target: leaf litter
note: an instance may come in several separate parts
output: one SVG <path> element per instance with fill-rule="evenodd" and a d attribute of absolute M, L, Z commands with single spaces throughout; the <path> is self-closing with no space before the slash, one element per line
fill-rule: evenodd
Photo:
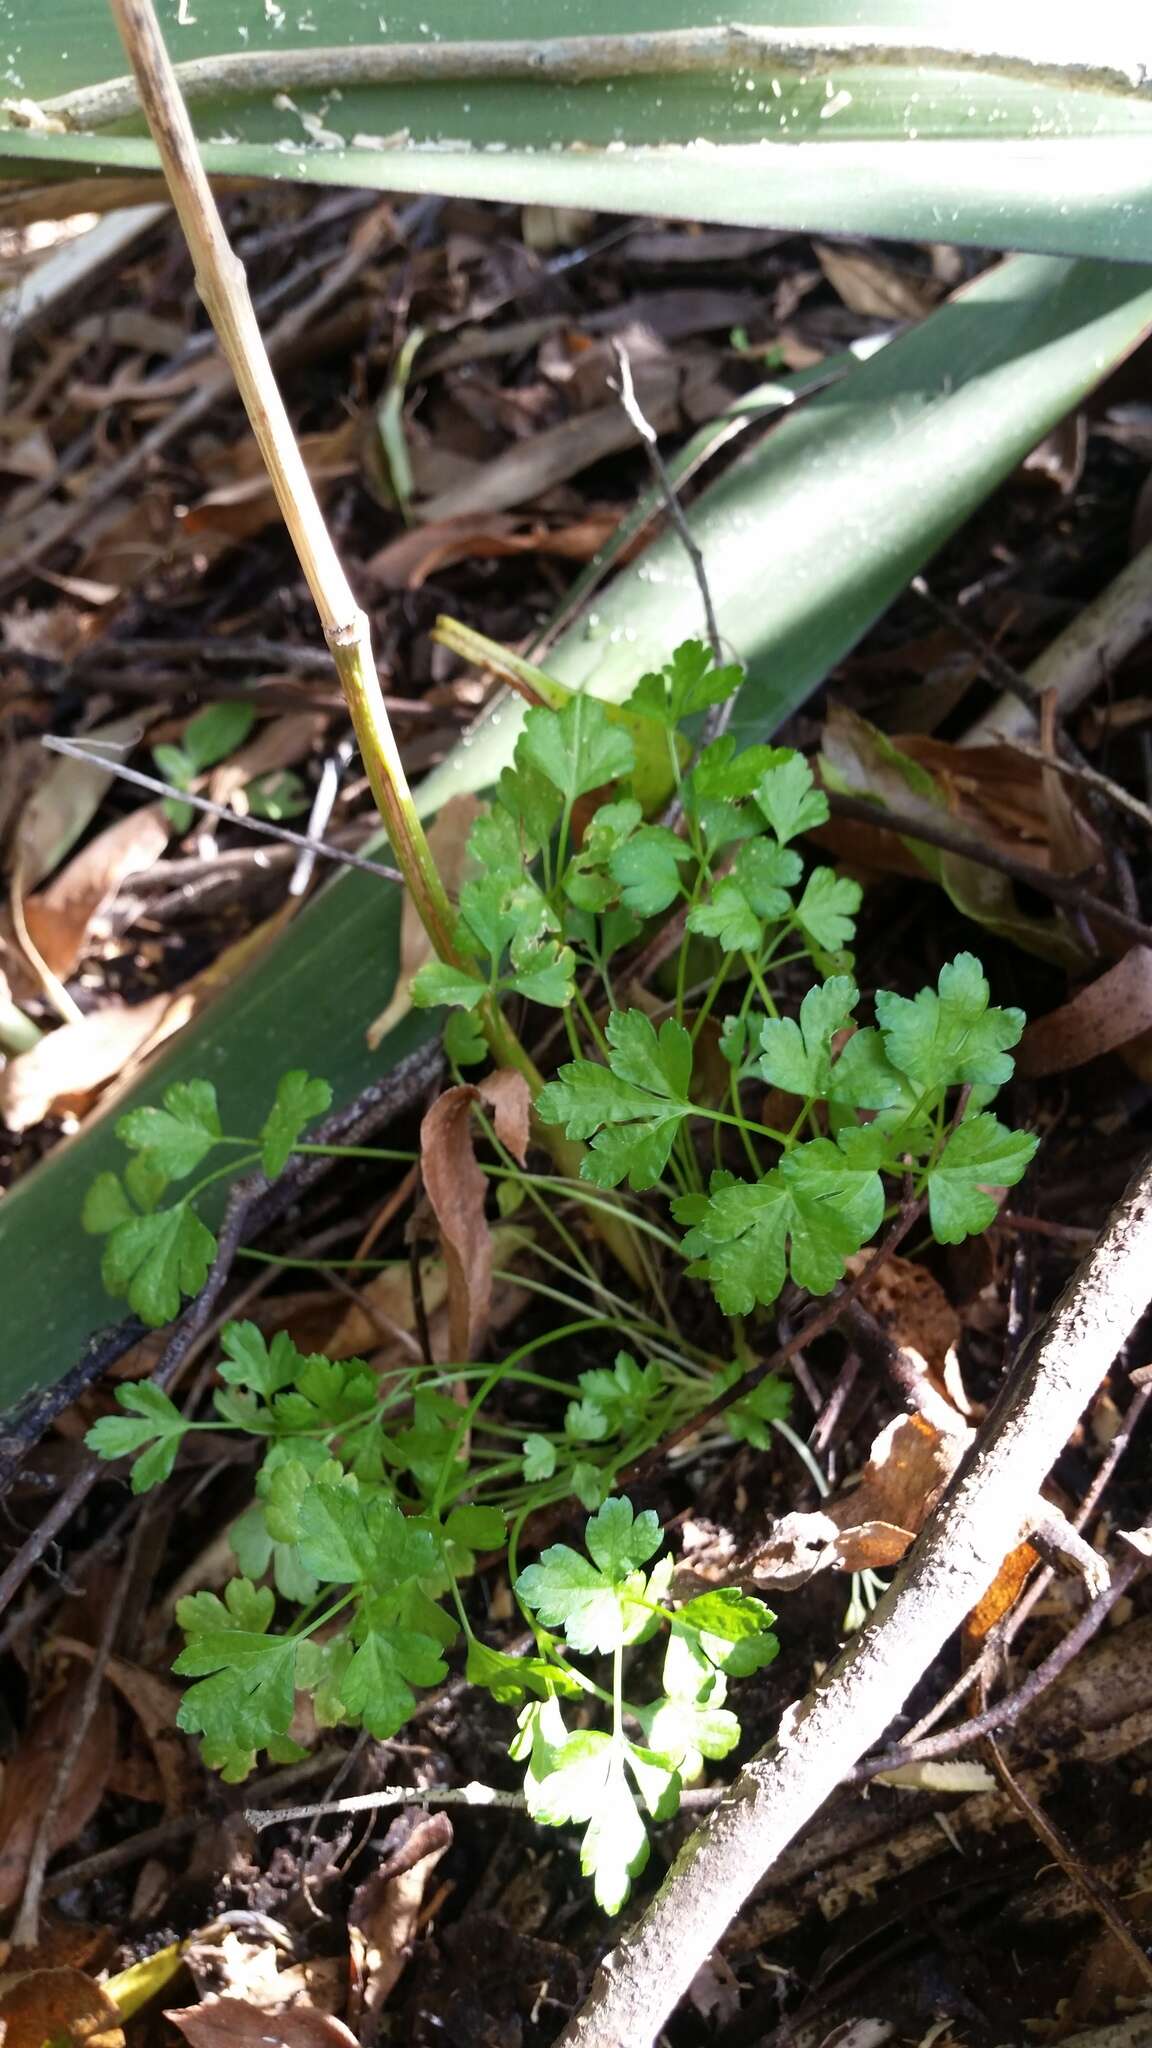
<path fill-rule="evenodd" d="M 235 826 L 172 818 L 93 771 L 48 770 L 6 821 L 23 858 L 24 915 L 37 950 L 86 1015 L 59 1024 L 8 926 L 0 963 L 39 1046 L 7 1052 L 0 1097 L 13 1173 L 111 1096 L 125 1068 L 233 974 L 283 913 L 290 862 L 249 855 L 240 820 L 264 774 L 293 770 L 307 806 L 344 732 L 330 677 L 298 660 L 312 625 L 250 442 L 223 399 L 50 552 L 51 518 L 110 461 L 94 408 L 111 407 L 136 445 L 213 374 L 177 243 L 163 241 L 137 264 L 142 303 L 61 322 L 15 359 L 12 430 L 4 438 L 9 541 L 44 546 L 44 575 L 4 597 L 3 733 L 32 762 L 36 735 L 57 725 L 131 741 L 138 766 L 228 703 L 281 712 L 190 772 L 237 809 Z M 646 474 L 606 380 L 606 334 L 625 330 L 645 407 L 669 443 L 775 365 L 818 361 L 849 338 L 924 313 L 946 282 L 938 257 L 641 222 L 598 251 L 592 221 L 437 201 L 430 237 L 398 227 L 284 363 L 287 390 L 330 516 L 371 597 L 398 730 L 414 764 L 433 765 L 477 706 L 477 680 L 427 637 L 443 609 L 516 647 L 554 607 L 567 571 L 609 545 Z M 902 1414 L 906 1395 L 834 1337 L 802 1359 L 790 1415 L 800 1436 L 825 1417 L 823 1493 L 785 1439 L 754 1419 L 733 1452 L 703 1440 L 666 1466 L 643 1501 L 693 1527 L 682 1562 L 700 1585 L 788 1581 L 786 1656 L 748 1682 L 747 1740 L 767 1733 L 845 1628 L 845 1576 L 889 1575 L 957 1465 L 1023 1319 L 1053 1296 L 1126 1169 L 1120 1123 L 1145 1130 L 1143 958 L 969 862 L 836 822 L 820 833 L 866 885 L 860 958 L 871 987 L 916 986 L 981 930 L 1001 983 L 1032 1017 L 1023 1060 L 1046 1139 L 1023 1217 L 994 1204 L 980 1245 L 888 1259 L 862 1301 L 941 1406 Z M 120 1955 L 165 1951 L 150 1895 L 184 1941 L 238 1912 L 265 1913 L 274 1933 L 207 1937 L 199 2003 L 167 2008 L 192 2048 L 234 2038 L 312 2048 L 374 2039 L 382 2021 L 407 2038 L 551 2040 L 606 1936 L 573 1879 L 576 1830 L 545 1838 L 517 1816 L 321 1822 L 253 1838 L 241 1818 L 253 1792 L 203 1791 L 177 1713 L 162 1601 L 146 1634 L 125 1630 L 60 1808 L 53 1872 L 173 1828 L 172 1836 L 69 1887 L 69 1915 L 113 1927 Z M 954 1839 L 993 1845 L 1004 1866 L 974 1910 L 985 1957 L 962 1997 L 999 2025 L 1009 1940 L 1017 2024 L 1054 2012 L 1050 1927 L 1060 1927 L 1062 1980 L 1087 2018 L 1132 1987 L 1036 1857 L 1021 1898 L 1001 1796 L 942 1778 L 871 1801 L 882 1851 L 864 1845 L 856 1807 L 814 1840 L 795 1904 L 749 1909 L 694 1998 L 700 2040 L 733 2041 L 769 2024 L 756 1940 L 783 1942 L 796 1980 L 831 1971 L 827 2024 L 860 2008 L 834 1945 L 867 1895 L 898 1921 L 902 1881 L 930 1899 L 919 1944 L 928 1994 L 900 1982 L 900 1939 L 883 1935 L 865 1978 L 868 2007 L 920 2032 L 962 2001 L 945 1893 Z M 928 637 L 909 597 L 787 735 L 855 791 L 944 815 L 1044 869 L 1147 880 L 1147 850 L 1130 823 L 1021 757 L 961 743 L 982 668 L 958 627 Z M 261 1329 L 386 1373 L 422 1350 L 452 1361 L 490 1358 L 539 1328 L 532 1286 L 550 1282 L 526 1228 L 497 1219 L 472 1146 L 480 1083 L 443 1094 L 424 1117 L 424 1178 L 443 1251 L 413 1258 L 400 1212 L 383 1227 L 384 1268 L 302 1292 L 291 1272 L 255 1306 Z M 1042 645 L 1090 539 L 1092 492 L 1121 531 L 1140 482 L 1132 458 L 1091 413 L 1072 423 L 1074 462 L 1042 460 L 946 551 L 935 585 L 1020 668 Z M 13 1906 L 70 1708 L 48 1681 L 92 1654 L 49 1630 L 57 1589 L 41 1575 L 46 1621 L 3 1644 L 19 1682 L 0 1813 L 0 1876 Z M 341 1748 L 341 1790 L 500 1781 L 503 1733 L 454 1675 L 397 1742 Z M 336 259 L 363 199 L 284 192 L 230 200 L 258 298 L 269 304 Z M 1127 1789 L 1125 1720 L 1152 1705 L 1087 1656 L 1070 1719 L 1100 1737 L 1084 1763 L 1119 1817 L 1084 1846 L 1121 1892 L 1140 1888 L 1141 1792 Z M 103 1989 L 81 1971 L 32 1971 L 2 1992 L 8 2041 L 154 2039 L 160 1993 L 139 2019 L 116 2006 L 114 1968 Z M 176 1473 L 182 1503 L 158 1532 L 154 1572 L 173 1584 L 244 1512 L 243 1473 L 208 1432 Z M 382 1195 L 350 1169 L 346 1185 L 275 1241 L 289 1255 L 336 1260 Z M 375 414 L 407 329 L 424 327 L 399 411 L 416 486 L 413 527 L 402 528 Z M 1139 779 L 1111 742 L 1149 716 L 1132 664 L 1113 703 L 1089 707 L 1074 738 L 1124 780 Z M 29 1459 L 12 1511 L 25 1527 L 69 1442 L 101 1409 L 99 1391 Z M 1037 1661 L 1076 1611 L 1067 1580 L 1055 1580 L 1011 1659 L 1017 1677 Z M 331 836 L 362 845 L 373 821 L 354 773 L 339 791 Z M 548 1374 L 607 1378 L 596 1348 L 576 1335 L 552 1349 Z M 885 707 L 912 677 L 937 730 L 887 725 Z M 65 1540 L 78 1558 L 124 1499 L 110 1486 Z M 1055 1798 L 1058 1741 L 1038 1711 L 1033 1735 L 1045 1797 Z M 524 1153 L 523 1102 L 486 1103 L 513 1158 Z M 1102 1463 L 1090 1419 L 1070 1454 L 1074 1495 Z M 657 1052 L 656 1126 L 680 1079 L 672 1044 Z M 331 1734 L 297 1721 L 301 1749 L 331 1757 L 307 1791 L 332 1782 Z M 1137 1590 L 1115 1639 L 1139 1649 L 1147 1623 Z M 1148 1519 L 1137 1478 L 1113 1497 L 1129 1526 Z M 261 657 L 223 671 L 214 657 L 231 642 L 260 641 Z M 497 1634 L 514 1615 L 506 1585 L 483 1588 Z M 701 919 L 737 919 L 747 875 Z M 242 854 L 226 893 L 213 884 L 213 861 Z M 834 944 L 836 904 L 808 908 Z M 180 1397 L 202 1399 L 211 1355 Z"/>

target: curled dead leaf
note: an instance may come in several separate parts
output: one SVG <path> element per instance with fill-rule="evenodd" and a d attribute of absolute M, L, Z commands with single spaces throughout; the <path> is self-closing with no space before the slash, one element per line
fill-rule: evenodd
<path fill-rule="evenodd" d="M 376 1872 L 357 1888 L 349 1906 L 348 1925 L 353 1975 L 348 2017 L 357 2022 L 362 2043 L 378 2038 L 380 2013 L 410 1958 L 429 1877 L 453 1841 L 453 1830 L 446 1814 L 417 1817 L 405 1843 Z"/>
<path fill-rule="evenodd" d="M 780 1587 L 796 1588 L 827 1569 L 853 1572 L 888 1568 L 902 1559 L 959 1462 L 973 1432 L 963 1425 L 953 1434 L 943 1434 L 919 1414 L 898 1416 L 877 1436 L 858 1483 L 814 1513 L 793 1513 L 776 1522 L 751 1566 L 754 1579 Z"/>
<path fill-rule="evenodd" d="M 1018 1072 L 1032 1078 L 1068 1071 L 1139 1039 L 1152 1030 L 1152 949 L 1134 946 L 1121 960 L 1059 1008 L 1026 1026 L 1016 1057 Z"/>
<path fill-rule="evenodd" d="M 446 1264 L 452 1360 L 461 1362 L 474 1357 L 487 1327 L 491 1294 L 492 1240 L 485 1213 L 487 1181 L 475 1158 L 471 1109 L 481 1101 L 492 1110 L 496 1135 L 521 1165 L 525 1162 L 529 1130 L 530 1094 L 523 1076 L 503 1069 L 478 1082 L 449 1089 L 437 1099 L 425 1116 L 420 1131 L 421 1165 L 425 1188 L 437 1222 Z"/>

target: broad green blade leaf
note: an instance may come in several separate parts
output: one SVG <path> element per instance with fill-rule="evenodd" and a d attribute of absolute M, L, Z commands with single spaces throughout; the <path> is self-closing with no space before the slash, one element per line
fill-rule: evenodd
<path fill-rule="evenodd" d="M 748 670 L 730 729 L 746 738 L 766 738 L 824 677 L 959 523 L 1152 322 L 1152 272 L 1023 256 L 998 267 L 832 386 L 797 407 L 698 501 L 690 514 L 727 648 Z M 561 682 L 618 700 L 702 625 L 698 590 L 680 541 L 667 532 L 591 606 L 543 663 Z M 522 714 L 515 701 L 498 705 L 464 751 L 457 749 L 422 789 L 421 802 L 432 810 L 456 791 L 482 789 L 494 778 L 515 738 Z"/>
<path fill-rule="evenodd" d="M 739 24 L 722 24 L 696 0 L 632 0 L 623 15 L 613 0 L 586 0 L 565 10 L 562 36 L 541 36 L 541 13 L 529 0 L 505 0 L 478 13 L 473 0 L 399 0 L 382 14 L 362 0 L 325 0 L 322 8 L 233 0 L 165 0 L 161 11 L 212 171 L 685 216 L 813 230 L 955 240 L 1044 252 L 1152 260 L 1152 104 L 1146 87 L 1152 32 L 1132 0 L 1106 0 L 1076 16 L 1023 0 L 956 8 L 953 0 L 886 0 L 860 21 L 857 0 L 748 0 Z M 54 0 L 50 38 L 37 0 L 13 0 L 8 10 L 9 89 L 18 121 L 36 104 L 85 133 L 60 135 L 12 128 L 0 173 L 28 178 L 32 167 L 155 166 L 130 94 L 111 90 L 128 69 L 107 9 L 95 0 Z"/>
<path fill-rule="evenodd" d="M 736 712 L 743 735 L 767 739 L 881 612 L 907 579 L 1016 462 L 1141 336 L 1152 319 L 1152 277 L 1134 269 L 1023 258 L 1003 266 L 793 415 L 695 504 L 690 517 L 706 556 L 723 632 L 750 675 Z M 340 1103 L 417 1041 L 428 1019 L 409 1017 L 372 1056 L 364 1034 L 391 994 L 397 947 L 396 900 L 385 884 L 351 873 L 326 890 L 240 984 L 174 1042 L 117 1110 L 159 1101 L 170 1083 L 202 1075 L 215 1083 L 225 1122 L 259 1126 L 280 1072 L 298 1067 L 330 1081 Z M 0 1205 L 0 1265 L 6 1310 L 0 1405 L 52 1382 L 75 1363 L 91 1331 L 117 1320 L 98 1279 L 99 1245 L 78 1228 L 84 1191 L 95 1176 L 122 1163 L 110 1123 L 99 1123 L 25 1179 Z M 698 593 L 675 540 L 663 539 L 644 553 L 549 654 L 548 665 L 563 681 L 618 698 L 700 627 Z M 457 789 L 484 787 L 510 758 L 519 722 L 509 711 L 483 728 L 425 788 L 426 811 Z"/>

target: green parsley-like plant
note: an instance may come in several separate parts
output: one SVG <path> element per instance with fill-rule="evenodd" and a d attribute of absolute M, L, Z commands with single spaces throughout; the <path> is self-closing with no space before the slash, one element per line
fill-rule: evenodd
<path fill-rule="evenodd" d="M 828 801 L 798 752 L 718 737 L 693 752 L 692 732 L 738 687 L 741 673 L 689 642 L 620 709 L 570 692 L 508 656 L 504 670 L 538 694 L 490 807 L 474 824 L 450 948 L 415 975 L 413 1002 L 446 1009 L 445 1046 L 458 1073 L 486 1058 L 500 1012 L 522 1072 L 536 1073 L 522 1046 L 535 1006 L 558 1014 L 571 1056 L 535 1093 L 536 1128 L 565 1132 L 579 1176 L 520 1167 L 492 1140 L 484 1165 L 503 1216 L 535 1206 L 549 1226 L 535 1248 L 548 1279 L 519 1275 L 567 1315 L 491 1367 L 467 1361 L 386 1370 L 300 1353 L 285 1332 L 268 1343 L 251 1323 L 226 1327 L 211 1418 L 189 1419 L 153 1384 L 127 1385 L 88 1440 L 106 1458 L 131 1457 L 138 1490 L 166 1479 L 190 1430 L 230 1428 L 262 1440 L 254 1503 L 231 1531 L 241 1578 L 181 1601 L 178 1671 L 193 1679 L 179 1715 L 226 1777 L 242 1779 L 260 1753 L 289 1760 L 297 1693 L 310 1693 L 316 1722 L 397 1734 L 462 1633 L 469 1680 L 520 1711 L 511 1754 L 524 1765 L 527 1808 L 541 1823 L 582 1828 L 581 1860 L 602 1906 L 615 1912 L 648 1855 L 648 1822 L 674 1813 L 682 1784 L 733 1749 L 740 1732 L 726 1689 L 776 1654 L 767 1608 L 732 1588 L 677 1604 L 657 1518 L 618 1493 L 618 1477 L 742 1376 L 754 1352 L 749 1320 L 770 1309 L 786 1284 L 824 1296 L 891 1217 L 922 1203 L 936 1240 L 952 1245 L 983 1229 L 1030 1161 L 1036 1140 L 1001 1123 L 988 1107 L 1010 1075 L 1023 1014 L 994 1006 L 979 961 L 962 952 L 913 997 L 877 990 L 864 1011 L 852 953 L 858 884 L 802 857 L 798 842 L 828 819 Z M 195 1199 L 210 1183 L 258 1164 L 272 1178 L 310 1149 L 305 1133 L 331 1099 L 324 1081 L 287 1073 L 256 1134 L 228 1133 L 209 1082 L 182 1083 L 117 1126 L 131 1158 L 89 1189 L 84 1225 L 105 1237 L 104 1282 L 148 1323 L 168 1321 L 204 1283 L 216 1246 Z M 511 1656 L 476 1635 L 464 1592 L 478 1552 L 504 1551 L 535 1650 Z M 790 1439 L 787 1385 L 769 1376 L 698 1430 L 697 1441 Z M 649 1295 L 622 1294 L 563 1218 L 574 1200 L 611 1245 L 626 1228 L 652 1281 Z M 583 1552 L 560 1543 L 520 1570 L 517 1555 L 529 1516 L 577 1502 L 588 1515 Z M 698 1345 L 667 1301 L 677 1266 L 680 1282 L 706 1281 L 721 1313 Z M 571 1342 L 602 1356 L 573 1382 L 541 1368 L 537 1353 Z M 640 1006 L 634 963 L 659 958 Z M 663 1663 L 645 1646 L 664 1632 Z M 354 1157 L 407 1156 L 363 1146 Z M 665 925 L 676 944 L 649 946 Z"/>

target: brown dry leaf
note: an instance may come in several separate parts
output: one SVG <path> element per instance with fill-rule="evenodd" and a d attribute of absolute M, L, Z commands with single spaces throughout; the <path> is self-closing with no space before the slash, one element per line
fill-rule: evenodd
<path fill-rule="evenodd" d="M 233 542 L 249 538 L 281 516 L 256 441 L 249 439 L 204 463 L 205 470 L 220 480 L 186 512 L 181 523 L 184 533 L 196 536 L 222 536 Z M 333 430 L 301 436 L 299 446 L 312 482 L 319 487 L 357 471 L 360 427 L 355 417 L 349 417 Z"/>
<path fill-rule="evenodd" d="M 164 994 L 134 1005 L 114 1000 L 77 1023 L 64 1025 L 44 1037 L 34 1048 L 9 1062 L 0 1077 L 0 1116 L 17 1135 L 43 1121 L 50 1114 L 80 1114 L 99 1090 L 154 1039 L 172 1005 L 172 996 Z"/>
<path fill-rule="evenodd" d="M 813 248 L 826 278 L 846 306 L 863 317 L 885 320 L 921 320 L 941 297 L 941 286 L 936 280 L 916 278 L 897 270 L 872 251 L 814 241 Z"/>
<path fill-rule="evenodd" d="M 866 1304 L 896 1343 L 917 1350 L 934 1372 L 942 1375 L 949 1351 L 957 1344 L 962 1333 L 961 1319 L 934 1275 L 924 1266 L 894 1254 L 889 1256 L 870 1278 L 864 1297 Z M 864 1254 L 848 1262 L 848 1271 L 854 1274 L 868 1261 Z"/>
<path fill-rule="evenodd" d="M 0 1913 L 9 1910 L 21 1896 L 29 1857 L 43 1811 L 55 1785 L 62 1749 L 74 1720 L 76 1705 L 74 1689 L 57 1692 L 30 1724 L 14 1754 L 7 1761 L 0 1804 Z M 61 1802 L 52 1839 L 53 1853 L 75 1838 L 99 1807 L 113 1761 L 116 1739 L 115 1713 L 111 1701 L 101 1698 L 85 1734 Z"/>
<path fill-rule="evenodd" d="M 128 1090 L 144 1057 L 185 1025 L 214 996 L 224 991 L 295 915 L 302 899 L 289 898 L 277 912 L 216 957 L 209 967 L 182 988 L 133 1005 L 112 1001 L 77 1023 L 62 1026 L 8 1064 L 0 1076 L 0 1115 L 14 1132 L 22 1132 L 52 1114 L 83 1116 L 112 1080 L 115 1084 L 107 1093 L 108 1105 Z"/>
<path fill-rule="evenodd" d="M 150 867 L 165 851 L 172 829 L 159 802 L 131 811 L 89 842 L 43 890 L 24 899 L 24 917 L 32 942 L 49 968 L 61 979 L 67 979 L 79 964 L 97 920 L 112 902 L 125 879 Z"/>
<path fill-rule="evenodd" d="M 114 777 L 107 768 L 67 757 L 44 755 L 49 764 L 23 812 L 17 828 L 14 855 L 21 869 L 25 889 L 31 891 L 54 870 L 90 823 Z M 81 735 L 83 746 L 115 764 L 127 758 L 141 738 L 145 725 L 138 716 L 129 716 L 98 726 Z"/>
<path fill-rule="evenodd" d="M 418 1818 L 401 1849 L 355 1890 L 348 1910 L 348 1930 L 353 1974 L 348 2015 L 365 2044 L 377 2038 L 381 2011 L 410 1959 L 428 1879 L 453 1841 L 453 1830 L 445 1813 Z"/>
<path fill-rule="evenodd" d="M 971 1440 L 972 1430 L 959 1422 L 955 1435 L 944 1435 L 919 1415 L 901 1415 L 877 1436 L 858 1483 L 814 1513 L 793 1513 L 774 1523 L 769 1538 L 751 1565 L 757 1579 L 794 1589 L 828 1568 L 851 1572 L 890 1567 L 903 1557 Z"/>
<path fill-rule="evenodd" d="M 485 1213 L 487 1181 L 475 1158 L 471 1106 L 482 1101 L 492 1109 L 497 1136 L 522 1166 L 525 1162 L 529 1127 L 530 1094 L 524 1077 L 503 1069 L 474 1084 L 460 1085 L 444 1092 L 425 1115 L 420 1130 L 421 1166 L 425 1189 L 437 1221 L 447 1272 L 450 1356 L 456 1363 L 473 1359 L 487 1329 L 491 1295 L 492 1239 Z"/>
<path fill-rule="evenodd" d="M 838 704 L 829 713 L 821 752 L 828 787 L 878 801 L 929 824 L 957 824 L 975 839 L 1045 869 L 1052 866 L 1041 770 L 1025 776 L 1023 758 L 1004 748 L 960 748 L 917 734 L 893 741 L 849 708 Z M 939 882 L 961 913 L 1029 950 L 1075 970 L 1084 966 L 1085 948 L 1068 927 L 1053 916 L 1034 916 L 1020 910 L 1011 880 L 978 862 L 856 822 L 833 820 L 811 836 L 863 873 L 928 875 Z M 1084 821 L 1081 868 L 1093 866 L 1101 845 Z"/>
<path fill-rule="evenodd" d="M 1030 1078 L 1068 1071 L 1142 1037 L 1152 1029 L 1152 949 L 1134 946 L 1120 961 L 1058 1009 L 1026 1026 L 1016 1057 L 1018 1072 Z"/>
<path fill-rule="evenodd" d="M 167 2010 L 165 2016 L 178 2028 L 193 2048 L 358 2048 L 356 2037 L 341 2020 L 302 2004 L 276 2014 L 240 1998 L 226 1997 L 208 2000 L 191 2008 Z"/>
<path fill-rule="evenodd" d="M 410 1007 L 409 987 L 413 976 L 432 955 L 432 946 L 409 891 L 403 893 L 399 957 L 394 994 L 385 1010 L 369 1025 L 365 1039 L 373 1051 Z M 474 795 L 463 793 L 449 798 L 428 831 L 428 841 L 438 871 L 449 896 L 455 900 L 465 874 L 469 833 L 482 806 Z"/>
<path fill-rule="evenodd" d="M 78 1968 L 60 1967 L 29 1971 L 8 1979 L 0 1990 L 0 2040 L 5 2048 L 62 2048 L 125 2048 L 120 2014 L 105 1990 Z"/>
<path fill-rule="evenodd" d="M 423 502 L 417 510 L 423 524 L 456 519 L 479 519 L 529 503 L 559 483 L 564 482 L 612 454 L 635 445 L 635 431 L 618 402 L 580 414 L 509 448 L 502 456 L 479 467 L 476 477 Z M 680 369 L 671 359 L 657 358 L 648 365 L 635 365 L 637 398 L 656 433 L 670 432 L 678 425 Z"/>
<path fill-rule="evenodd" d="M 841 1499 L 828 1504 L 827 1511 L 845 1533 L 863 1522 L 885 1522 L 917 1533 L 972 1437 L 972 1430 L 958 1419 L 955 1434 L 947 1438 L 919 1415 L 903 1415 L 894 1419 L 875 1439 L 858 1485 Z"/>
<path fill-rule="evenodd" d="M 619 522 L 617 513 L 605 510 L 558 528 L 540 522 L 518 529 L 513 518 L 494 515 L 480 526 L 469 520 L 448 520 L 408 531 L 382 549 L 363 566 L 384 587 L 419 589 L 432 574 L 461 561 L 500 558 L 520 554 L 544 554 L 575 561 L 589 561 L 611 538 Z M 638 543 L 623 552 L 621 560 L 628 561 Z"/>
<path fill-rule="evenodd" d="M 104 1678 L 121 1694 L 133 1711 L 150 1746 L 163 1793 L 165 1814 L 173 1818 L 192 1810 L 197 1782 L 190 1761 L 189 1746 L 177 1728 L 176 1718 L 182 1695 L 179 1687 L 133 1663 L 113 1655 L 106 1660 Z M 91 1646 L 74 1638 L 58 1638 L 52 1647 L 91 1664 L 95 1652 Z"/>

